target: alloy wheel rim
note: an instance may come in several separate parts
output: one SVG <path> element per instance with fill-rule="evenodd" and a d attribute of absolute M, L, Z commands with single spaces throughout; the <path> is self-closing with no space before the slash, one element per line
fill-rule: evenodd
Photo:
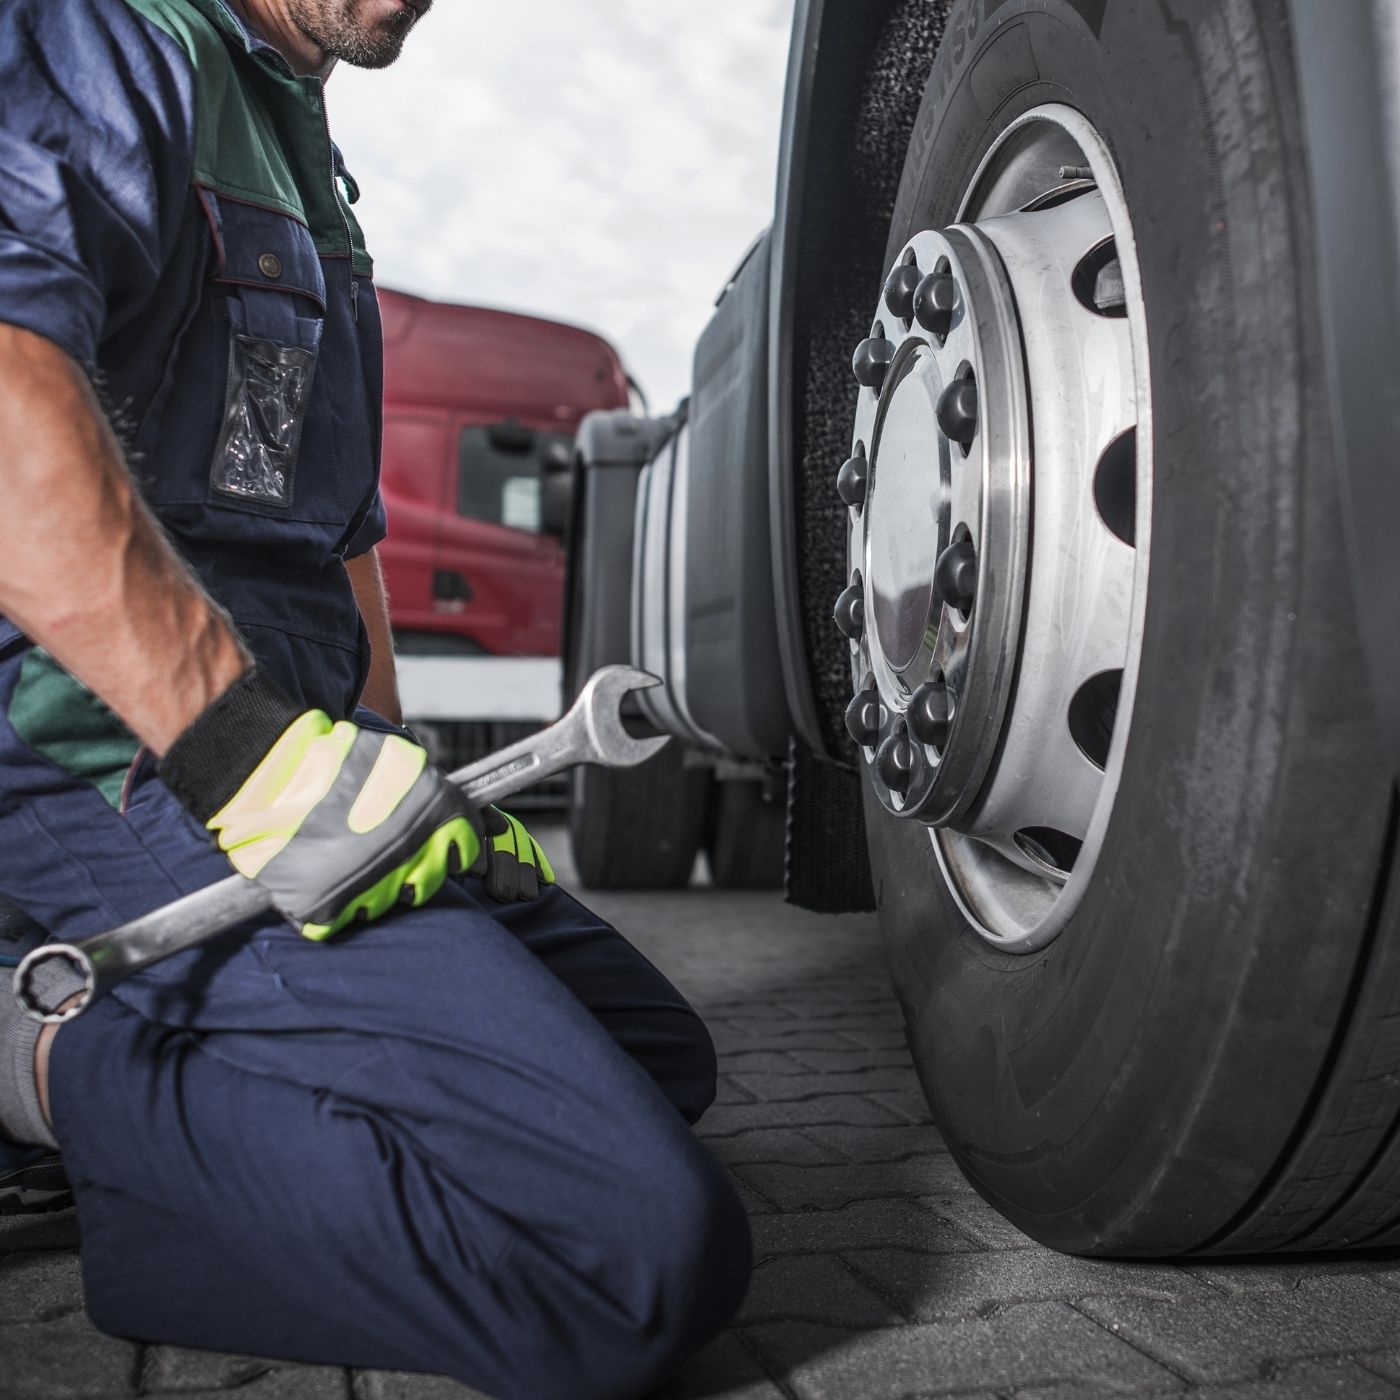
<path fill-rule="evenodd" d="M 836 623 L 850 643 L 853 695 L 846 723 L 887 812 L 928 826 L 936 865 L 972 927 L 1000 950 L 1025 953 L 1043 947 L 1064 928 L 1092 877 L 1119 784 L 1138 672 L 1150 555 L 1151 411 L 1145 313 L 1131 221 L 1111 154 L 1091 123 L 1073 108 L 1052 103 L 1023 114 L 1000 134 L 970 183 L 955 224 L 911 237 L 890 270 L 871 329 L 852 359 L 859 393 L 850 456 L 836 483 L 849 515 L 849 581 L 836 606 Z"/>

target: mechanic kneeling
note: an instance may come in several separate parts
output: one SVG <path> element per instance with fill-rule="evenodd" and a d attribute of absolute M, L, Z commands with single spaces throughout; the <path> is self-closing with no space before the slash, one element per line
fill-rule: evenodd
<path fill-rule="evenodd" d="M 38 1027 L 0 995 L 0 1211 L 56 1204 L 61 1153 L 80 1215 L 88 1309 L 100 1328 L 133 1338 L 345 1365 L 443 1372 L 502 1398 L 642 1394 L 726 1323 L 743 1295 L 751 1259 L 746 1219 L 731 1185 L 689 1130 L 714 1097 L 714 1051 L 703 1024 L 666 980 L 613 930 L 556 887 L 545 856 L 518 822 L 471 807 L 400 732 L 387 611 L 374 548 L 386 528 L 377 489 L 382 343 L 369 259 L 352 210 L 356 189 L 326 133 L 321 86 L 337 58 L 372 68 L 389 64 L 432 0 L 6 0 L 0 24 L 0 890 L 45 931 L 77 939 L 125 921 L 238 870 L 264 884 L 282 914 L 148 969 L 64 1028 Z"/>

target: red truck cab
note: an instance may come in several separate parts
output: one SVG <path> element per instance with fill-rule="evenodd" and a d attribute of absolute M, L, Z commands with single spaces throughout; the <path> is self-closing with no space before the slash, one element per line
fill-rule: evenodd
<path fill-rule="evenodd" d="M 550 519 L 550 478 L 568 470 L 577 423 L 590 410 L 627 406 L 630 383 L 617 353 L 604 339 L 583 329 L 504 311 L 437 303 L 389 290 L 379 291 L 386 347 L 382 484 L 390 531 L 380 549 L 398 650 L 406 655 L 551 657 L 558 655 L 564 562 L 558 522 Z"/>

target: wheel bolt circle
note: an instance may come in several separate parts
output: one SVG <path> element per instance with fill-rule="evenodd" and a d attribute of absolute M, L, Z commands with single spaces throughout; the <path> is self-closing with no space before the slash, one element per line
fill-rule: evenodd
<path fill-rule="evenodd" d="M 864 635 L 865 619 L 863 589 L 858 581 L 845 589 L 839 596 L 836 602 L 833 616 L 839 630 L 852 642 L 859 642 Z"/>
<path fill-rule="evenodd" d="M 936 272 L 924 277 L 915 289 L 911 303 L 913 317 L 924 330 L 944 339 L 949 332 L 957 299 L 957 284 L 950 273 Z"/>
<path fill-rule="evenodd" d="M 948 546 L 938 558 L 935 568 L 935 588 L 947 605 L 964 612 L 970 611 L 976 596 L 978 567 L 975 547 L 971 539 L 961 539 Z"/>
<path fill-rule="evenodd" d="M 861 342 L 853 355 L 852 366 L 856 379 L 862 386 L 878 392 L 882 386 L 894 356 L 895 348 L 891 342 L 881 337 L 871 337 Z"/>
<path fill-rule="evenodd" d="M 908 728 L 920 742 L 940 750 L 945 746 L 950 728 L 950 707 L 946 684 L 942 679 L 926 681 L 912 695 L 907 712 Z"/>
<path fill-rule="evenodd" d="M 902 796 L 907 793 L 911 784 L 914 759 L 914 751 L 905 732 L 897 730 L 883 740 L 876 752 L 875 765 L 878 776 L 888 789 Z"/>
<path fill-rule="evenodd" d="M 844 463 L 838 475 L 837 482 L 838 493 L 845 504 L 853 508 L 863 507 L 867 495 L 869 474 L 869 464 L 864 454 L 858 452 Z"/>
<path fill-rule="evenodd" d="M 939 426 L 949 439 L 965 447 L 969 445 L 975 436 L 978 423 L 978 391 L 975 379 L 966 377 L 954 381 L 943 390 L 936 407 L 936 415 Z"/>
<path fill-rule="evenodd" d="M 854 743 L 863 748 L 873 747 L 880 736 L 881 708 L 878 692 L 872 686 L 855 693 L 845 712 L 845 726 L 848 734 Z"/>
<path fill-rule="evenodd" d="M 923 279 L 919 268 L 915 264 L 903 263 L 893 270 L 886 281 L 883 292 L 885 303 L 893 314 L 905 320 L 913 318 L 915 294 Z"/>

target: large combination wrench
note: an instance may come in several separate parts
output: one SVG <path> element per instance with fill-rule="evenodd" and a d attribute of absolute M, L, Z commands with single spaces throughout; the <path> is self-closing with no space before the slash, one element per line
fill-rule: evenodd
<path fill-rule="evenodd" d="M 36 1019 L 57 1024 L 73 1019 L 120 981 L 158 961 L 203 943 L 273 908 L 269 895 L 255 881 L 236 874 L 117 927 L 73 942 L 46 943 L 28 953 L 14 973 L 14 993 L 25 1013 Z M 449 779 L 479 806 L 487 805 L 582 762 L 623 768 L 643 762 L 668 742 L 668 736 L 634 737 L 622 724 L 622 702 L 631 692 L 660 684 L 656 677 L 627 666 L 615 665 L 601 669 L 588 680 L 571 708 L 556 724 L 451 774 Z M 65 990 L 65 1010 L 46 1005 L 35 976 L 40 968 L 57 960 L 69 964 L 84 980 L 82 991 Z"/>

